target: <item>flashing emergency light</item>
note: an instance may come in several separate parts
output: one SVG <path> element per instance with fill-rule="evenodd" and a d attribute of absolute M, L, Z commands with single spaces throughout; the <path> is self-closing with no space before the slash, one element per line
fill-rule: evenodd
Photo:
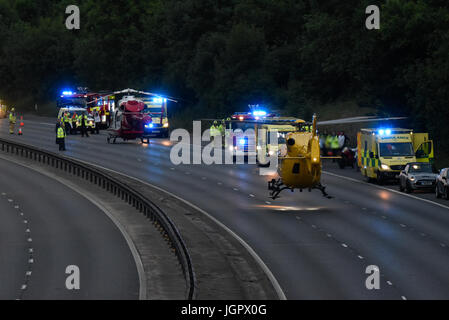
<path fill-rule="evenodd" d="M 156 103 L 160 103 L 167 102 L 167 99 L 165 98 L 159 97 L 155 97 L 154 99 L 153 97 L 153 102 Z"/>
<path fill-rule="evenodd" d="M 146 123 L 145 128 L 153 128 L 154 124 L 152 123 L 148 124 L 147 125 Z"/>
<path fill-rule="evenodd" d="M 378 134 L 383 136 L 384 135 L 391 135 L 392 132 L 391 129 L 379 129 L 378 132 Z"/>
<path fill-rule="evenodd" d="M 246 144 L 246 140 L 243 138 L 239 140 L 239 144 L 241 145 L 245 145 Z"/>
<path fill-rule="evenodd" d="M 63 90 L 62 95 L 71 95 L 74 93 L 71 91 L 64 91 Z"/>
<path fill-rule="evenodd" d="M 267 112 L 266 111 L 258 110 L 257 111 L 253 111 L 253 115 L 256 116 L 266 116 L 267 114 Z"/>

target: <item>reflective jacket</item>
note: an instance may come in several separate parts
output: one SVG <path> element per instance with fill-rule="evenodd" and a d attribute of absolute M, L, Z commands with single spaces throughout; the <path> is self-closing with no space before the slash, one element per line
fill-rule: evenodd
<path fill-rule="evenodd" d="M 62 139 L 65 138 L 65 132 L 63 128 L 61 127 L 59 127 L 57 131 L 57 137 L 58 139 Z"/>
<path fill-rule="evenodd" d="M 16 116 L 12 113 L 10 113 L 9 116 L 9 121 L 10 123 L 14 123 L 15 125 L 16 121 Z"/>
<path fill-rule="evenodd" d="M 331 144 L 331 148 L 334 149 L 338 149 L 339 147 L 339 141 L 338 136 L 333 136 L 332 139 Z"/>

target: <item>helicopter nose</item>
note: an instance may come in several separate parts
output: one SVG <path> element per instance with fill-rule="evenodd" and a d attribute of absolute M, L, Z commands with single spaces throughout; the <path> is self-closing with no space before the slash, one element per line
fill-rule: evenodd
<path fill-rule="evenodd" d="M 295 139 L 291 138 L 287 140 L 287 144 L 290 146 L 296 145 L 295 144 Z"/>

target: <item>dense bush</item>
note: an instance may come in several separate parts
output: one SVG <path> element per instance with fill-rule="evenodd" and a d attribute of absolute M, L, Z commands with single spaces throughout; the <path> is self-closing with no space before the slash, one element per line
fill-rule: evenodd
<path fill-rule="evenodd" d="M 429 130 L 444 150 L 449 150 L 449 117 L 447 84 L 449 79 L 449 2 L 445 0 L 347 0 L 343 1 L 293 0 L 123 0 L 116 1 L 96 0 L 81 0 L 81 31 L 65 30 L 65 8 L 71 1 L 37 0 L 0 0 L 0 96 L 12 103 L 23 103 L 17 107 L 30 108 L 35 104 L 51 101 L 63 87 L 82 85 L 95 90 L 108 90 L 135 87 L 168 94 L 182 99 L 175 111 L 197 117 L 221 117 L 233 111 L 245 110 L 248 103 L 265 103 L 290 114 L 308 117 L 312 114 L 309 101 L 329 102 L 338 99 L 356 99 L 362 105 L 376 106 L 381 114 L 408 115 L 417 129 Z M 368 31 L 365 27 L 365 9 L 370 3 L 381 6 L 381 30 Z"/>

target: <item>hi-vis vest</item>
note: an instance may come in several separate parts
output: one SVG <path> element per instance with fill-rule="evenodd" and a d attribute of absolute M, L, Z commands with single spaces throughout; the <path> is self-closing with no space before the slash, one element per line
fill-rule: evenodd
<path fill-rule="evenodd" d="M 16 116 L 11 113 L 9 115 L 9 122 L 14 123 L 16 123 Z"/>
<path fill-rule="evenodd" d="M 210 136 L 216 136 L 221 135 L 221 133 L 219 129 L 214 125 L 212 125 L 210 129 Z"/>
<path fill-rule="evenodd" d="M 65 133 L 63 128 L 61 127 L 59 127 L 57 131 L 57 138 L 65 138 Z"/>
<path fill-rule="evenodd" d="M 334 149 L 338 149 L 339 147 L 339 143 L 338 138 L 337 136 L 333 136 L 331 142 L 331 148 Z"/>

